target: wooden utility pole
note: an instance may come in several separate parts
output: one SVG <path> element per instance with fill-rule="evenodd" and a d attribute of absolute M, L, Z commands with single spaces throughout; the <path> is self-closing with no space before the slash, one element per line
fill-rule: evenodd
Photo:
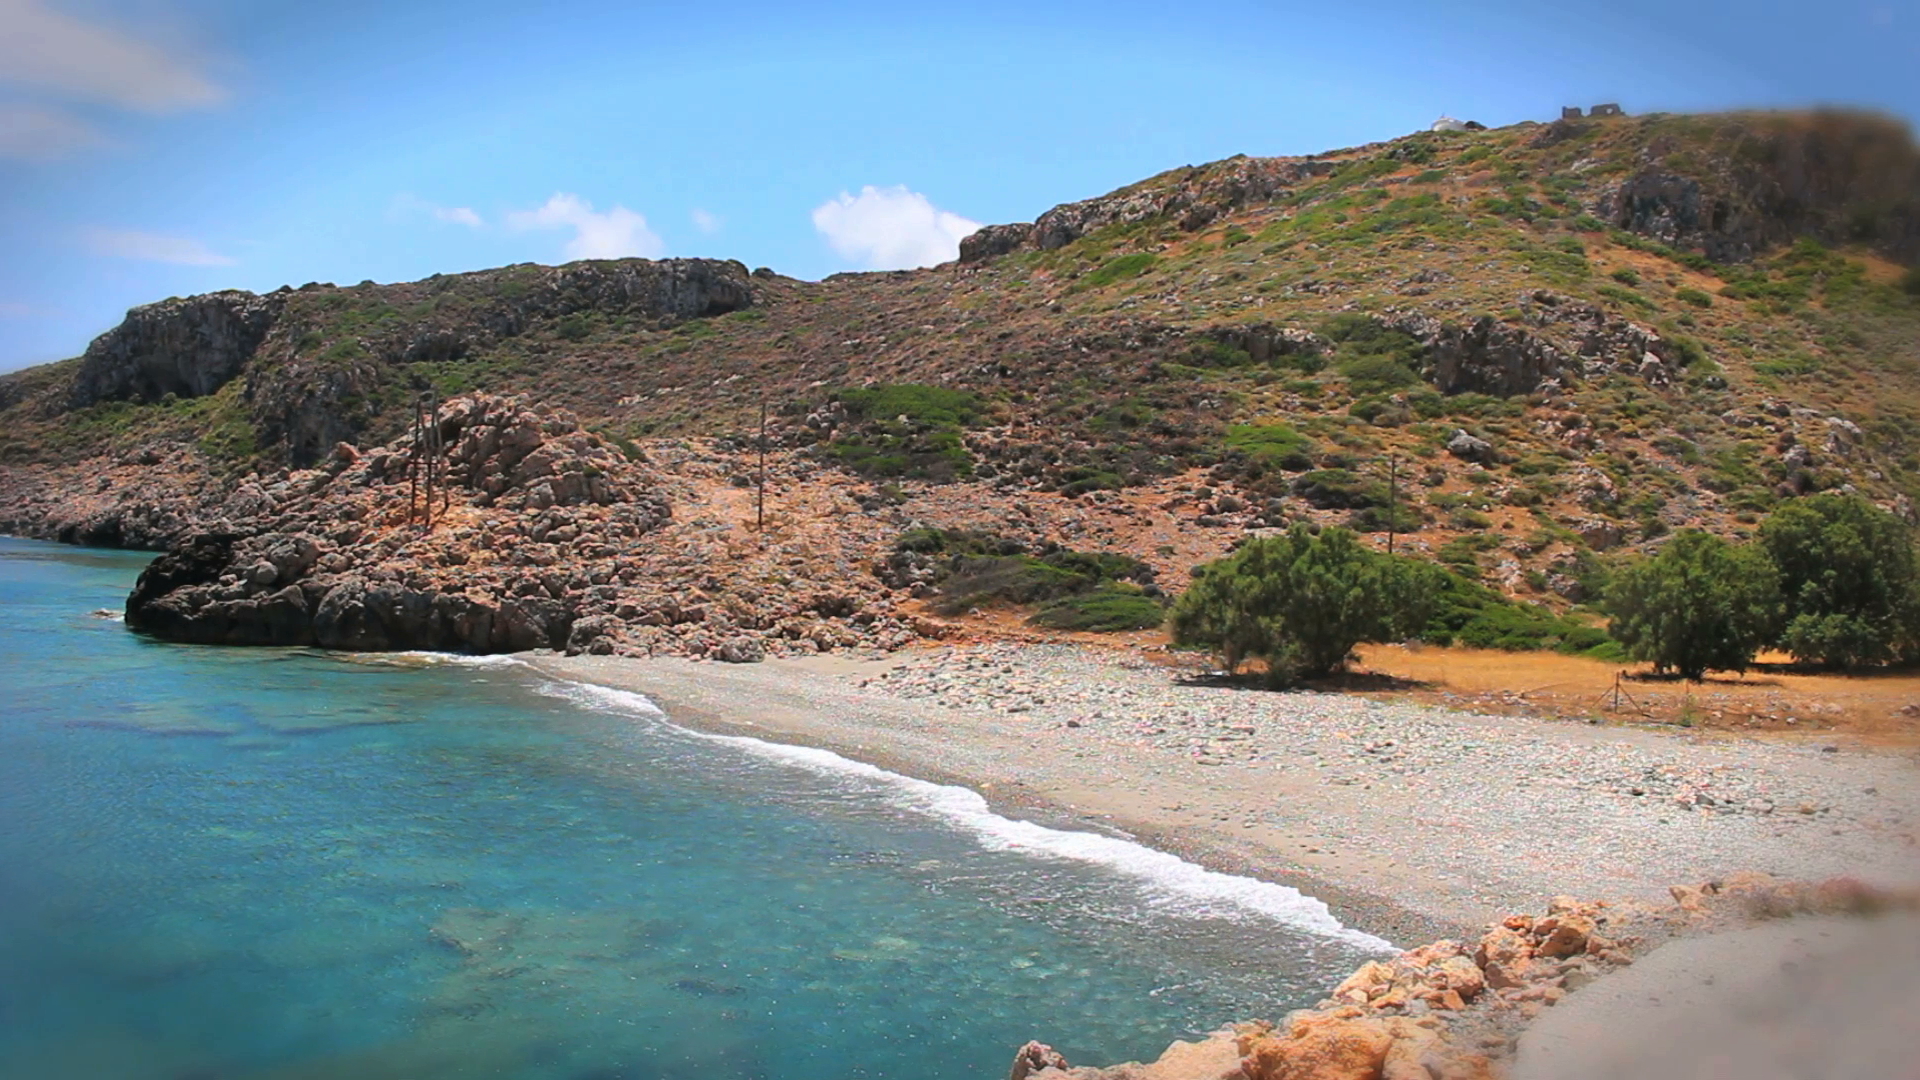
<path fill-rule="evenodd" d="M 412 524 L 418 512 L 419 461 L 422 434 L 421 430 L 418 400 L 412 416 L 412 448 L 407 465 L 409 481 L 409 512 L 407 523 Z"/>
<path fill-rule="evenodd" d="M 1388 531 L 1387 554 L 1394 554 L 1397 519 L 1397 455 L 1389 454 L 1390 481 L 1388 515 Z"/>
<path fill-rule="evenodd" d="M 760 422 L 758 444 L 758 455 L 757 508 L 756 531 L 764 534 L 767 438 L 767 402 L 763 399 L 760 414 Z"/>
<path fill-rule="evenodd" d="M 409 523 L 413 522 L 417 513 L 426 531 L 431 531 L 434 513 L 434 491 L 437 478 L 441 488 L 442 509 L 450 508 L 450 493 L 439 460 L 443 449 L 438 422 L 438 393 L 424 391 L 416 396 L 413 417 L 413 443 L 408 463 L 409 485 Z"/>

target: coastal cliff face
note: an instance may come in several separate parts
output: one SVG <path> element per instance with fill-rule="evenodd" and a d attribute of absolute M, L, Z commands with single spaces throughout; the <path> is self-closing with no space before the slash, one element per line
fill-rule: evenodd
<path fill-rule="evenodd" d="M 263 297 L 237 289 L 184 299 L 173 299 L 132 309 L 123 323 L 94 341 L 83 356 L 68 399 L 71 408 L 83 408 L 108 400 L 155 402 L 168 395 L 187 399 L 212 394 L 243 369 L 272 327 L 284 303 L 280 296 Z"/>

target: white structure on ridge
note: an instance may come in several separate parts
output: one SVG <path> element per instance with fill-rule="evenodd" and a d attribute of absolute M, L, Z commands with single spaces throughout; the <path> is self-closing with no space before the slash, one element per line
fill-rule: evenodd
<path fill-rule="evenodd" d="M 1442 114 L 1432 125 L 1430 130 L 1438 132 L 1455 132 L 1467 130 L 1465 123 L 1450 116 Z"/>

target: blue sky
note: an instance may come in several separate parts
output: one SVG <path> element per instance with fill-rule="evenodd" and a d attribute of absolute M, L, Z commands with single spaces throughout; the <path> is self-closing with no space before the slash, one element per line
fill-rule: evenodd
<path fill-rule="evenodd" d="M 1175 166 L 1244 154 L 1306 154 L 1397 136 L 1446 113 L 1495 125 L 1556 116 L 1559 104 L 1618 101 L 1634 112 L 1843 102 L 1920 118 L 1920 5 L 1873 0 L 1824 3 L 1488 2 L 1450 11 L 1402 0 L 1336 5 L 1216 0 L 1207 4 L 1053 3 L 733 5 L 492 2 L 275 3 L 270 0 L 0 0 L 0 371 L 76 354 L 135 303 L 229 287 L 263 290 L 310 281 L 406 280 L 509 263 L 614 255 L 724 256 L 801 277 L 938 262 L 974 224 L 1021 220 Z"/>

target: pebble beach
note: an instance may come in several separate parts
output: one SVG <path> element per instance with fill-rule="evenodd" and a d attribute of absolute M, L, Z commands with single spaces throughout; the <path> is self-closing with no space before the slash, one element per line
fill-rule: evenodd
<path fill-rule="evenodd" d="M 978 789 L 1000 812 L 1116 832 L 1220 870 L 1286 883 L 1325 901 L 1344 922 L 1404 944 L 1468 931 L 1509 911 L 1536 908 L 1555 894 L 1659 901 L 1671 885 L 1752 870 L 1800 880 L 1849 875 L 1892 888 L 1920 882 L 1920 763 L 1910 754 L 1836 743 L 1768 741 L 1686 731 L 1482 715 L 1356 695 L 1250 690 L 1129 651 L 1054 645 L 998 644 L 926 648 L 869 660 L 832 656 L 732 666 L 663 658 L 541 657 L 535 664 L 548 675 L 643 693 L 676 723 L 825 748 L 903 773 Z"/>

